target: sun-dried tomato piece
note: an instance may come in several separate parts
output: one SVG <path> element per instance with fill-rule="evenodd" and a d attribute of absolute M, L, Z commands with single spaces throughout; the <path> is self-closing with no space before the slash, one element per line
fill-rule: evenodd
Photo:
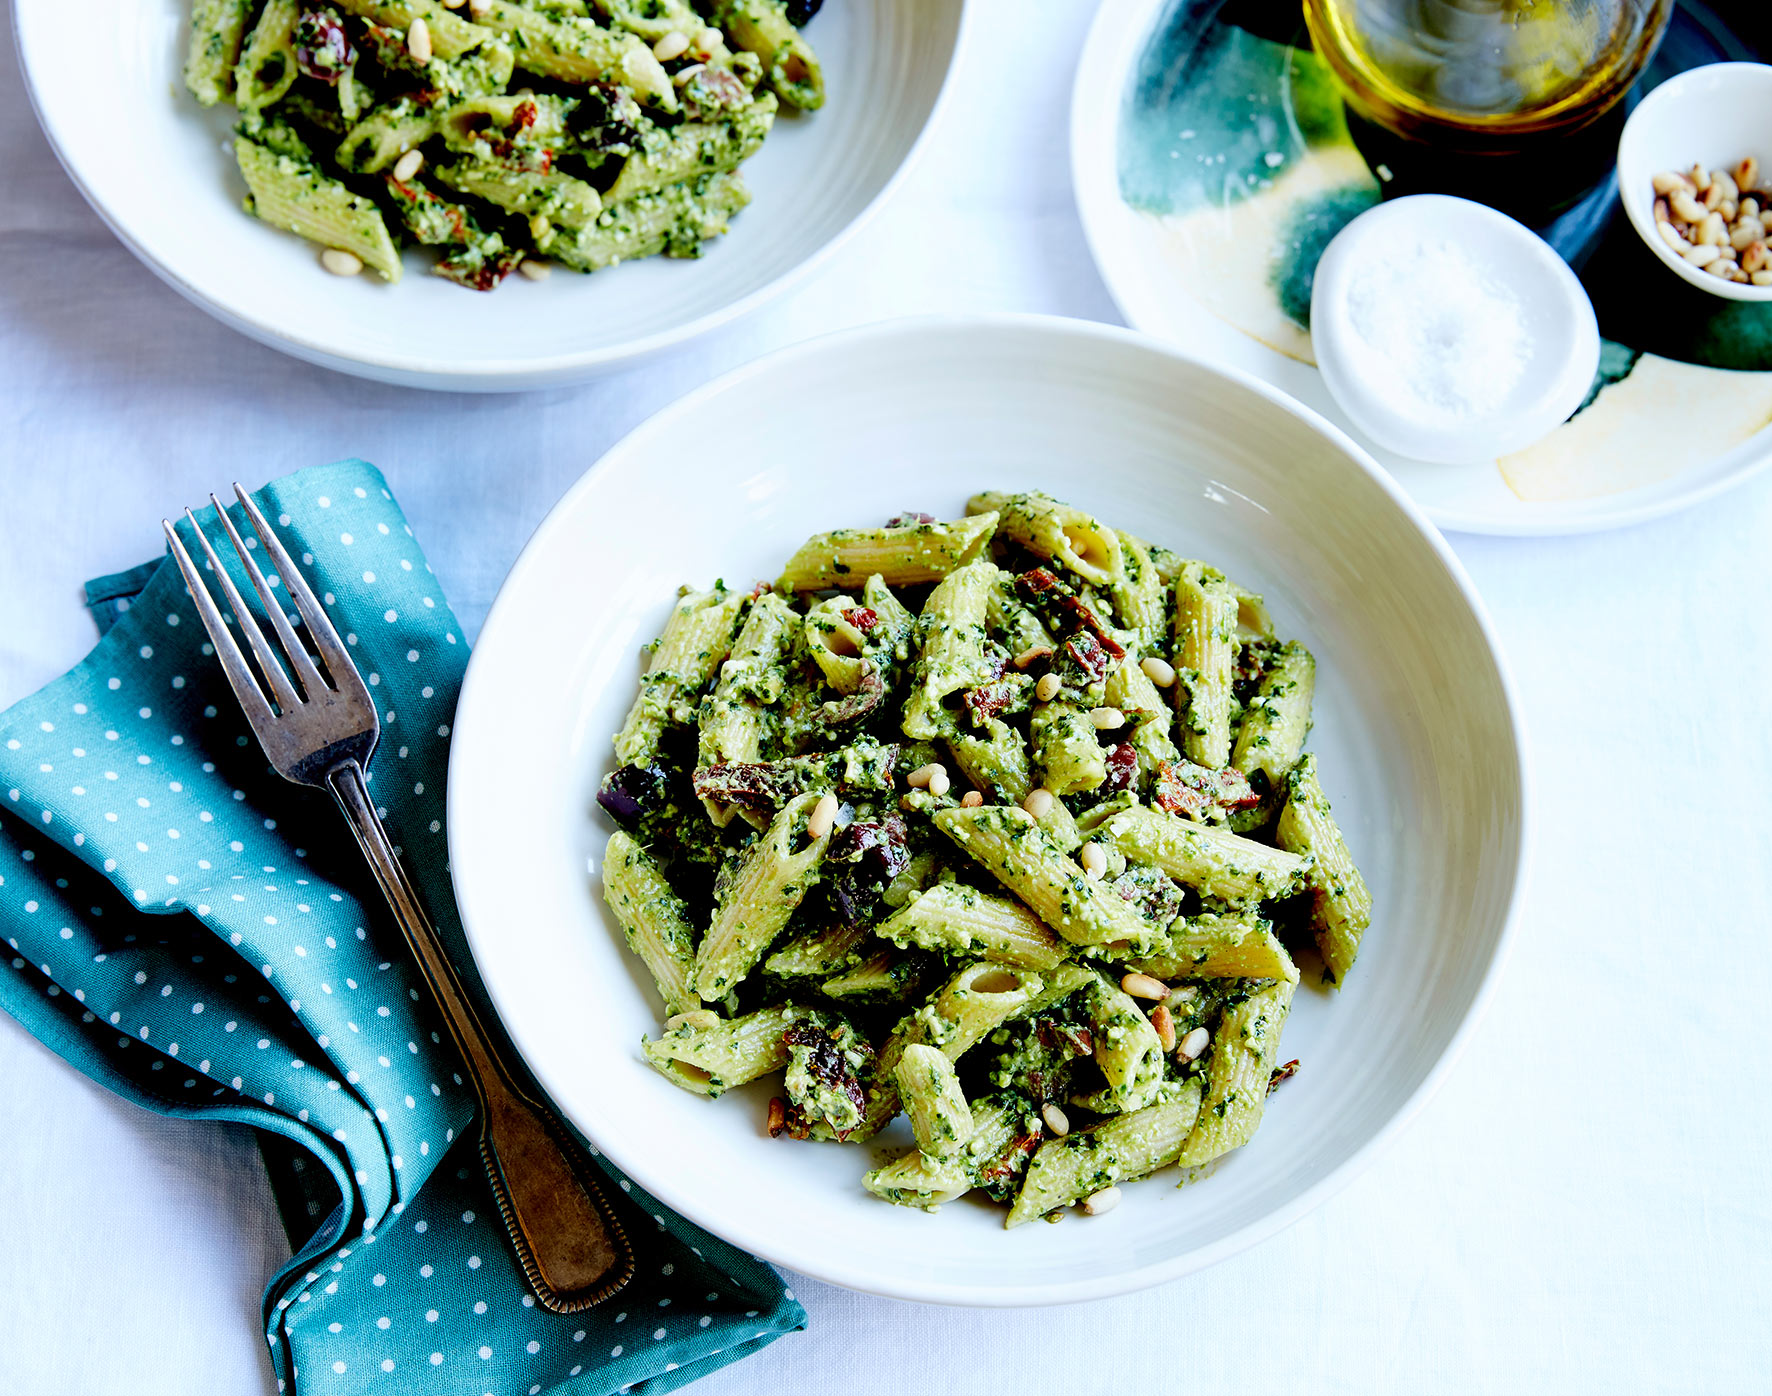
<path fill-rule="evenodd" d="M 1100 789 L 1103 795 L 1131 790 L 1136 782 L 1138 770 L 1138 759 L 1136 751 L 1130 742 L 1122 742 L 1109 749 L 1106 756 L 1106 775 Z"/>
<path fill-rule="evenodd" d="M 306 76 L 330 84 L 337 84 L 358 56 L 338 14 L 329 8 L 304 11 L 297 20 L 293 33 L 296 67 Z"/>
<path fill-rule="evenodd" d="M 1115 662 L 1124 658 L 1125 651 L 1112 631 L 1087 604 L 1082 601 L 1047 568 L 1034 568 L 1017 577 L 1015 583 L 1018 595 L 1031 606 L 1042 612 L 1049 624 L 1061 629 L 1074 628 L 1093 637 Z"/>
<path fill-rule="evenodd" d="M 1124 651 L 1117 644 L 1113 647 L 1120 652 L 1115 654 L 1090 632 L 1081 631 L 1065 642 L 1063 649 L 1065 655 L 1083 673 L 1090 684 L 1102 682 L 1113 670 Z"/>
<path fill-rule="evenodd" d="M 1167 927 L 1184 912 L 1186 893 L 1180 885 L 1159 870 L 1148 866 L 1132 865 L 1110 884 L 1124 900 L 1130 903 L 1144 919 L 1159 927 Z"/>
<path fill-rule="evenodd" d="M 1049 568 L 1037 567 L 1018 575 L 1013 583 L 1020 598 L 1032 605 L 1039 605 L 1055 594 L 1063 594 L 1064 586 Z"/>
<path fill-rule="evenodd" d="M 845 621 L 864 634 L 870 632 L 879 621 L 878 613 L 870 607 L 848 607 L 840 613 Z"/>
<path fill-rule="evenodd" d="M 691 779 L 696 797 L 723 805 L 734 805 L 771 815 L 794 796 L 811 789 L 851 789 L 874 792 L 890 789 L 899 751 L 897 745 L 885 744 L 872 749 L 876 756 L 853 769 L 843 751 L 765 762 L 728 762 L 694 769 Z"/>
<path fill-rule="evenodd" d="M 850 925 L 865 924 L 889 885 L 909 864 L 911 857 L 905 820 L 894 812 L 878 820 L 856 820 L 833 833 L 822 865 L 822 874 L 834 909 Z"/>
<path fill-rule="evenodd" d="M 887 521 L 886 527 L 891 528 L 907 527 L 917 524 L 932 524 L 938 521 L 933 515 L 917 511 L 907 511 L 895 516 Z"/>
<path fill-rule="evenodd" d="M 625 824 L 640 818 L 665 795 L 669 777 L 663 767 L 655 763 L 644 766 L 633 764 L 625 765 L 606 775 L 598 793 L 598 803 L 614 817 Z"/>
<path fill-rule="evenodd" d="M 964 691 L 962 695 L 962 702 L 976 725 L 981 725 L 1000 714 L 1011 705 L 1017 695 L 1017 685 L 1007 679 L 999 679 L 992 682 Z"/>
<path fill-rule="evenodd" d="M 465 287 L 480 291 L 492 291 L 524 259 L 521 250 L 504 247 L 496 238 L 494 245 L 471 245 L 440 259 L 435 266 L 436 273 Z"/>
<path fill-rule="evenodd" d="M 1043 1131 L 1036 1124 L 1032 1130 L 1019 1132 L 994 1156 L 981 1164 L 976 1174 L 979 1186 L 998 1200 L 1005 1200 L 1014 1189 L 1014 1182 L 1025 1169 L 1030 1158 L 1041 1142 Z"/>
<path fill-rule="evenodd" d="M 741 78 L 732 70 L 704 65 L 697 68 L 683 88 L 682 95 L 686 106 L 696 115 L 717 115 L 734 111 L 746 105 L 751 99 L 751 94 Z"/>
<path fill-rule="evenodd" d="M 1253 790 L 1245 773 L 1229 767 L 1217 770 L 1186 761 L 1176 763 L 1160 762 L 1154 782 L 1153 803 L 1167 812 L 1197 821 L 1203 820 L 1216 808 L 1232 810 L 1249 808 L 1259 803 L 1260 796 Z"/>
<path fill-rule="evenodd" d="M 1070 1057 L 1087 1056 L 1093 1054 L 1093 1038 L 1089 1029 L 1047 1017 L 1036 1020 L 1034 1031 L 1041 1045 L 1050 1051 L 1062 1053 Z"/>
<path fill-rule="evenodd" d="M 802 1048 L 805 1052 L 805 1070 L 819 1088 L 841 1095 L 853 1105 L 858 1119 L 865 1114 L 867 1102 L 865 1089 L 836 1038 L 822 1027 L 809 1021 L 791 1024 L 784 1032 L 782 1041 L 789 1049 Z M 836 1130 L 837 1138 L 842 1141 L 851 1130 Z"/>
<path fill-rule="evenodd" d="M 736 805 L 763 813 L 771 813 L 801 790 L 803 774 L 786 762 L 728 762 L 695 769 L 692 776 L 692 784 L 698 798 L 714 801 L 722 805 Z"/>
<path fill-rule="evenodd" d="M 1297 1073 L 1300 1065 L 1299 1059 L 1293 1059 L 1272 1071 L 1268 1088 L 1269 1093 Z"/>
<path fill-rule="evenodd" d="M 842 698 L 827 701 L 820 706 L 818 716 L 819 724 L 827 728 L 846 726 L 861 720 L 877 709 L 884 700 L 886 693 L 884 682 L 877 667 L 870 659 L 863 662 L 856 691 Z"/>

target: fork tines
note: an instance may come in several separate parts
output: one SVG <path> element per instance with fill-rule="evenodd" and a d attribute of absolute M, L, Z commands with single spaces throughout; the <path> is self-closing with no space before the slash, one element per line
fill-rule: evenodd
<path fill-rule="evenodd" d="M 281 651 L 270 644 L 223 561 L 189 509 L 184 511 L 257 664 L 257 675 L 228 628 L 226 620 L 170 520 L 162 524 L 193 601 L 231 685 L 255 730 L 335 692 L 368 704 L 368 693 L 333 625 L 264 516 L 238 482 L 234 492 L 271 560 L 276 578 L 293 602 L 326 673 L 322 673 L 286 616 L 269 581 L 218 496 L 209 496 L 242 566 L 264 608 Z"/>

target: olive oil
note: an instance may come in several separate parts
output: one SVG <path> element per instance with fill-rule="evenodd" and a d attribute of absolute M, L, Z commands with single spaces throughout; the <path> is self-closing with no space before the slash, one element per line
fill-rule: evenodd
<path fill-rule="evenodd" d="M 1597 120 L 1624 94 L 1647 62 L 1671 14 L 1671 0 L 1306 0 L 1305 13 L 1314 44 L 1361 115 L 1401 135 L 1471 147 L 1505 147 L 1538 134 L 1569 133 Z"/>
<path fill-rule="evenodd" d="M 1649 61 L 1671 17 L 1673 0 L 1303 0 L 1311 40 L 1344 94 L 1353 136 L 1391 193 L 1431 190 L 1478 198 L 1540 225 L 1579 201 L 1609 175 L 1624 97 Z"/>

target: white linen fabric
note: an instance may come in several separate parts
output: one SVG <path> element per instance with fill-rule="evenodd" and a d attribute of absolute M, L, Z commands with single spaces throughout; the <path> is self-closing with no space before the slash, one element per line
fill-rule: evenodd
<path fill-rule="evenodd" d="M 1442 1091 L 1361 1179 L 1284 1234 L 1199 1276 L 1141 1295 L 1054 1311 L 996 1313 L 911 1307 L 794 1280 L 812 1328 L 702 1382 L 706 1396 L 836 1389 L 859 1393 L 1186 1389 L 1267 1393 L 1757 1392 L 1772 1383 L 1772 1096 L 1760 1075 L 1772 1044 L 1766 947 L 1772 920 L 1772 607 L 1772 476 L 1658 524 L 1601 536 L 1536 540 L 1453 539 L 1491 606 L 1522 691 L 1537 779 L 1537 864 L 1522 930 L 1494 1007 Z M 306 366 L 239 337 L 180 300 L 121 248 L 63 175 L 34 124 L 8 39 L 0 59 L 0 247 L 0 705 L 61 674 L 93 643 L 79 583 L 155 554 L 161 517 L 238 477 L 251 485 L 302 466 L 358 454 L 384 469 L 470 633 L 528 534 L 565 487 L 627 428 L 714 374 L 809 334 L 910 312 L 1014 309 L 1118 319 L 1087 257 L 1066 177 L 1068 89 L 1091 5 L 974 0 L 981 12 L 931 149 L 883 214 L 796 293 L 714 339 L 584 388 L 509 397 L 441 396 L 359 382 Z M 275 1390 L 256 1320 L 260 1283 L 288 1253 L 251 1142 L 238 1131 L 159 1119 L 106 1095 L 0 1015 L 0 1384 L 11 1392 L 158 1395 Z"/>

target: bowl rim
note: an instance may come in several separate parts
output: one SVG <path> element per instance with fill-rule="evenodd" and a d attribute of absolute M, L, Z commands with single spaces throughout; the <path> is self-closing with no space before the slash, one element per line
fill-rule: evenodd
<path fill-rule="evenodd" d="M 1349 1185 L 1424 1107 L 1448 1076 L 1489 1008 L 1515 941 L 1530 875 L 1534 802 L 1526 731 L 1513 678 L 1489 615 L 1462 564 L 1424 514 L 1354 440 L 1318 414 L 1250 375 L 1224 369 L 1128 329 L 1056 316 L 1002 313 L 931 315 L 899 318 L 830 333 L 764 355 L 720 376 L 660 410 L 616 442 L 571 485 L 536 529 L 499 589 L 480 635 L 502 624 L 536 559 L 599 478 L 602 462 L 642 446 L 680 414 L 759 377 L 806 360 L 881 341 L 989 330 L 1126 345 L 1238 384 L 1318 432 L 1381 487 L 1437 556 L 1477 623 L 1499 681 L 1512 742 L 1512 772 L 1519 794 L 1519 817 L 1511 848 L 1513 874 L 1498 938 L 1467 1009 L 1441 1053 L 1400 1107 L 1340 1165 L 1282 1206 L 1213 1243 L 1155 1264 L 1093 1279 L 1033 1285 L 991 1287 L 881 1279 L 863 1265 L 778 1246 L 775 1238 L 745 1219 L 708 1214 L 695 1196 L 655 1176 L 624 1135 L 590 1141 L 661 1203 L 736 1246 L 814 1278 L 875 1296 L 945 1305 L 990 1308 L 1027 1307 L 1108 1298 L 1181 1278 L 1268 1238 Z M 451 875 L 468 943 L 496 1008 L 502 986 L 478 952 L 490 946 L 498 920 L 495 894 L 481 895 L 464 842 L 469 825 L 459 774 L 483 745 L 480 731 L 496 727 L 492 714 L 480 714 L 486 671 L 478 643 L 466 670 L 454 718 L 447 809 Z M 523 1024 L 504 1019 L 511 1038 L 545 1091 L 556 1073 L 525 1051 Z"/>
<path fill-rule="evenodd" d="M 1723 74 L 1772 87 L 1772 64 L 1748 61 L 1730 61 L 1703 65 L 1683 71 L 1659 84 L 1638 102 L 1620 133 L 1615 162 L 1619 174 L 1620 198 L 1631 226 L 1656 257 L 1686 282 L 1719 298 L 1752 303 L 1772 302 L 1772 287 L 1745 286 L 1711 275 L 1675 254 L 1659 235 L 1651 213 L 1652 203 L 1636 186 L 1626 182 L 1626 165 L 1633 141 L 1652 126 L 1660 108 L 1681 99 L 1689 88 L 1699 86 L 1707 79 Z M 1646 179 L 1655 172 L 1648 171 L 1642 178 Z"/>
<path fill-rule="evenodd" d="M 14 46 L 33 113 L 60 166 L 88 204 L 133 255 L 176 292 L 229 327 L 268 346 L 334 370 L 400 384 L 449 391 L 517 391 L 592 378 L 651 357 L 737 321 L 807 277 L 872 220 L 921 159 L 952 100 L 956 76 L 977 26 L 974 0 L 945 0 L 957 9 L 954 42 L 934 100 L 908 152 L 869 201 L 806 258 L 747 295 L 682 324 L 617 345 L 532 359 L 441 360 L 421 355 L 366 353 L 294 333 L 213 299 L 153 256 L 131 233 L 126 220 L 98 194 L 68 154 L 58 122 L 41 95 L 29 45 L 27 16 L 53 11 L 53 0 L 12 0 L 11 13 Z"/>

